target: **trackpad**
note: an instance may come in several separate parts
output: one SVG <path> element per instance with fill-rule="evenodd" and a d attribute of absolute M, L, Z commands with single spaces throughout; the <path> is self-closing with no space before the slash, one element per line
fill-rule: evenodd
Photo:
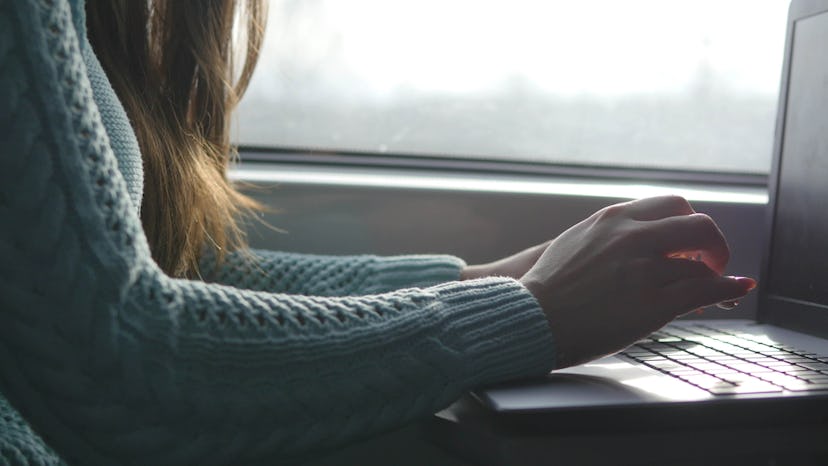
<path fill-rule="evenodd" d="M 623 405 L 681 399 L 685 400 L 705 398 L 710 394 L 671 378 L 626 362 L 619 358 L 609 357 L 584 365 L 553 372 L 540 379 L 498 385 L 479 390 L 474 394 L 485 404 L 498 411 L 524 411 L 551 410 L 597 406 Z"/>

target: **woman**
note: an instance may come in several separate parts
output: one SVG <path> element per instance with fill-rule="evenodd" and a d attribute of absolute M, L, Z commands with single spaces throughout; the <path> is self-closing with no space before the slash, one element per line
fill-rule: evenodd
<path fill-rule="evenodd" d="M 8 462 L 90 464 L 268 464 L 343 444 L 433 413 L 474 386 L 543 373 L 614 352 L 689 310 L 742 296 L 754 285 L 751 279 L 721 276 L 728 259 L 728 247 L 714 223 L 677 197 L 652 198 L 605 208 L 548 243 L 491 264 L 469 266 L 449 256 L 325 257 L 246 251 L 236 222 L 239 214 L 257 207 L 226 183 L 228 115 L 253 69 L 261 7 L 249 1 L 248 53 L 235 88 L 230 89 L 233 2 L 176 2 L 89 2 L 86 22 L 83 3 L 60 0 L 0 0 L 0 369 L 1 409 L 0 452 Z M 676 255 L 699 251 L 704 261 L 685 260 Z"/>

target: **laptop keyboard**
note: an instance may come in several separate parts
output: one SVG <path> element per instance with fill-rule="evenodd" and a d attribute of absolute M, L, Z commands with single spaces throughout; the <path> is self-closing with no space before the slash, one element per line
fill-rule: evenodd
<path fill-rule="evenodd" d="M 751 393 L 798 392 L 816 390 L 828 390 L 828 357 L 797 350 L 773 341 L 764 336 L 728 332 L 702 325 L 689 326 L 668 326 L 633 345 L 620 354 L 669 375 L 676 377 L 716 395 L 726 395 Z"/>

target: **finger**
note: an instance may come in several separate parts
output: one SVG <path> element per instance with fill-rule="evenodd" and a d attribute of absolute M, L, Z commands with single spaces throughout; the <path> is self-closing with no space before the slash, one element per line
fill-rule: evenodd
<path fill-rule="evenodd" d="M 677 315 L 699 308 L 704 307 L 722 302 L 735 300 L 744 296 L 756 286 L 756 282 L 750 278 L 742 277 L 717 276 L 713 277 L 694 278 L 677 281 L 661 288 L 659 295 L 660 304 L 664 308 Z"/>
<path fill-rule="evenodd" d="M 620 269 L 621 275 L 621 286 L 627 288 L 643 287 L 650 288 L 659 288 L 677 281 L 693 278 L 715 277 L 719 275 L 702 262 L 685 259 L 655 258 L 640 258 L 630 262 L 627 266 Z"/>
<path fill-rule="evenodd" d="M 679 196 L 672 195 L 644 198 L 627 203 L 626 208 L 632 219 L 644 221 L 660 219 L 682 215 L 688 215 L 696 213 L 687 200 Z"/>
<path fill-rule="evenodd" d="M 518 254 L 525 254 L 530 257 L 533 257 L 535 261 L 542 255 L 552 242 L 552 240 L 547 240 L 546 242 L 536 245 L 526 249 Z"/>
<path fill-rule="evenodd" d="M 730 300 L 728 301 L 724 301 L 716 304 L 716 306 L 720 309 L 727 310 L 731 310 L 735 308 L 739 305 L 739 301 L 737 300 Z"/>
<path fill-rule="evenodd" d="M 715 278 L 718 274 L 710 268 L 703 262 L 687 259 L 674 259 L 666 258 L 657 260 L 653 267 L 653 282 L 657 283 L 662 286 L 681 280 L 696 278 Z"/>
<path fill-rule="evenodd" d="M 730 251 L 723 234 L 713 220 L 706 214 L 695 214 L 666 218 L 649 222 L 646 229 L 645 240 L 658 256 L 673 256 L 688 253 L 692 255 L 700 254 L 699 259 L 716 272 L 722 274 L 730 258 Z"/>

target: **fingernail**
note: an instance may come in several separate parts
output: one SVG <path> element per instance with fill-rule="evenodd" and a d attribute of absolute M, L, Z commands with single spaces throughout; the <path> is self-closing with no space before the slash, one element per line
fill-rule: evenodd
<path fill-rule="evenodd" d="M 747 277 L 729 276 L 728 278 L 732 279 L 746 287 L 747 291 L 754 289 L 757 285 L 757 283 L 754 279 Z"/>
<path fill-rule="evenodd" d="M 740 301 L 736 300 L 731 300 L 729 301 L 724 301 L 717 304 L 715 305 L 719 308 L 725 310 L 731 310 L 738 306 Z"/>

